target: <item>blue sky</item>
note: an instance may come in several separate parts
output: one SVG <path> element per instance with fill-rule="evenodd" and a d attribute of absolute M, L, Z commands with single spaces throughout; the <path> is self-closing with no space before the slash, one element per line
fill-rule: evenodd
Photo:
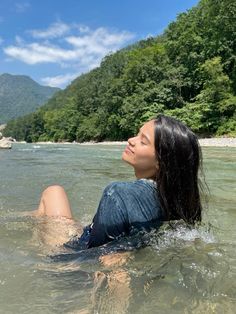
<path fill-rule="evenodd" d="M 104 56 L 141 39 L 161 34 L 170 22 L 175 20 L 177 14 L 184 12 L 197 4 L 198 0 L 118 0 L 114 1 L 108 0 L 31 0 L 27 1 L 0 0 L 0 74 L 5 73 L 28 75 L 41 84 L 64 88 L 77 76 L 90 70 L 99 65 Z"/>

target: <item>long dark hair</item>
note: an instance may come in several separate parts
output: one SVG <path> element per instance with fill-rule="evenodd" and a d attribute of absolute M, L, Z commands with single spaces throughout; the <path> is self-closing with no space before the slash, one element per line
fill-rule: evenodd
<path fill-rule="evenodd" d="M 182 219 L 189 224 L 193 225 L 198 222 L 200 223 L 202 219 L 202 206 L 200 194 L 200 188 L 203 193 L 203 184 L 198 175 L 200 169 L 203 176 L 202 152 L 196 135 L 186 125 L 174 118 L 160 113 L 154 120 L 155 145 L 156 157 L 159 166 L 156 175 L 157 190 L 161 205 L 164 211 L 165 219 L 168 221 Z"/>

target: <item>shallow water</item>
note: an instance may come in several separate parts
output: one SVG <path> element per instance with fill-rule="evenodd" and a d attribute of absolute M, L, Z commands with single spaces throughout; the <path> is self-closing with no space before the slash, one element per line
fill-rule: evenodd
<path fill-rule="evenodd" d="M 47 221 L 34 219 L 21 214 L 25 211 L 37 208 L 41 193 L 48 185 L 57 184 L 64 186 L 70 200 L 74 216 L 84 225 L 90 222 L 96 210 L 103 188 L 112 181 L 134 179 L 132 169 L 120 159 L 124 146 L 108 145 L 89 146 L 50 144 L 46 145 L 24 144 L 14 144 L 13 150 L 0 150 L 0 171 L 1 175 L 0 202 L 0 313 L 183 313 L 235 313 L 236 292 L 236 234 L 235 230 L 236 212 L 236 148 L 223 148 L 203 147 L 204 164 L 206 179 L 211 192 L 209 206 L 204 215 L 204 225 L 198 229 L 188 230 L 180 224 L 176 231 L 170 230 L 167 226 L 163 226 L 158 234 L 154 235 L 150 246 L 130 253 L 123 265 L 108 265 L 99 260 L 96 251 L 91 251 L 89 255 L 77 259 L 57 262 L 50 259 L 47 255 L 60 253 L 61 248 L 44 242 L 50 240 L 55 240 L 55 235 L 61 226 L 61 222 L 51 222 L 55 227 L 50 239 L 46 238 L 49 226 Z"/>

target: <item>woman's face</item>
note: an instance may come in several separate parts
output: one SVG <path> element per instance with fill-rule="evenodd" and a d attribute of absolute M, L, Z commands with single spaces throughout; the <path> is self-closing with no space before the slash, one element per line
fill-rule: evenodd
<path fill-rule="evenodd" d="M 129 164 L 134 167 L 136 178 L 151 178 L 155 177 L 158 167 L 157 161 L 155 156 L 154 133 L 154 120 L 150 120 L 143 125 L 139 130 L 139 133 L 134 137 L 128 139 L 128 143 L 125 149 L 122 154 L 122 159 Z"/>

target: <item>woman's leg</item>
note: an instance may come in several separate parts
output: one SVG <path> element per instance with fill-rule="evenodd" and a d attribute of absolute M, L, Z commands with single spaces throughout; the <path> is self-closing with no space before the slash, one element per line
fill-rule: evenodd
<path fill-rule="evenodd" d="M 41 196 L 41 197 L 38 209 L 33 212 L 32 214 L 36 216 L 62 217 L 72 219 L 72 214 L 68 198 L 66 193 L 63 187 L 59 185 L 51 185 L 44 190 Z"/>
<path fill-rule="evenodd" d="M 73 235 L 77 235 L 83 233 L 83 227 L 80 222 L 75 222 L 72 217 L 72 213 L 67 195 L 63 187 L 59 185 L 51 185 L 44 190 L 41 197 L 38 209 L 34 211 L 28 212 L 28 214 L 33 216 L 49 218 L 38 222 L 37 226 L 34 230 L 33 241 L 49 245 L 53 247 L 56 245 L 60 245 L 68 241 Z"/>

